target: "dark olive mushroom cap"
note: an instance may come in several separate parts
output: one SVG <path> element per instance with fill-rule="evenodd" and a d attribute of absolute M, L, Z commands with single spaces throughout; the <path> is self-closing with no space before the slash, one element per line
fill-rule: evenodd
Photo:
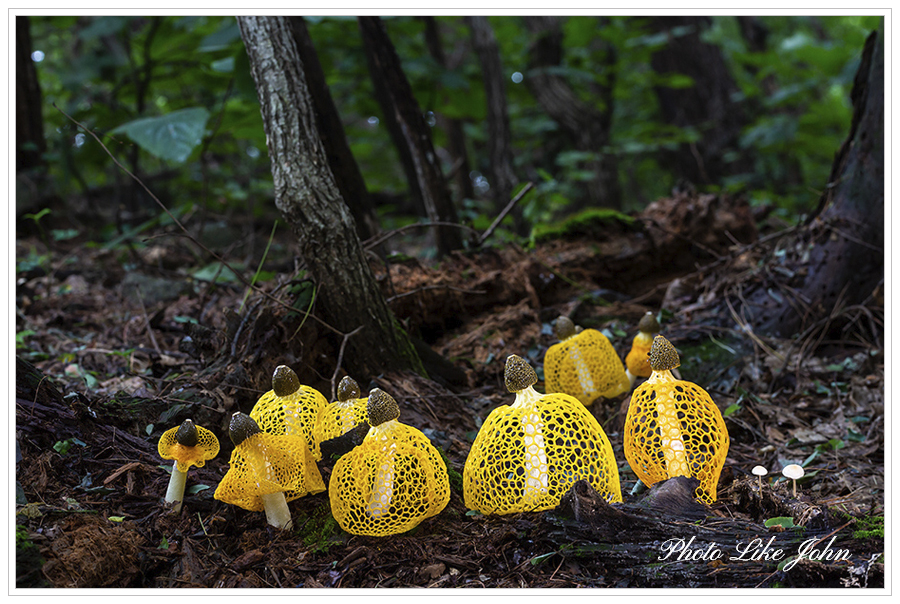
<path fill-rule="evenodd" d="M 577 332 L 573 321 L 569 317 L 561 316 L 556 319 L 554 327 L 554 333 L 560 341 L 564 340 L 572 336 Z"/>
<path fill-rule="evenodd" d="M 340 402 L 344 402 L 356 399 L 361 398 L 361 391 L 357 382 L 349 376 L 345 376 L 340 382 L 337 389 L 337 397 Z"/>
<path fill-rule="evenodd" d="M 375 426 L 399 418 L 399 407 L 395 399 L 384 391 L 378 388 L 373 388 L 369 394 L 367 404 L 367 411 L 370 425 Z"/>
<path fill-rule="evenodd" d="M 198 432 L 192 420 L 186 419 L 179 427 L 175 434 L 176 441 L 181 445 L 187 447 L 195 447 L 198 443 Z"/>
<path fill-rule="evenodd" d="M 641 319 L 637 325 L 640 332 L 656 334 L 660 332 L 660 326 L 654 314 L 648 311 Z"/>
<path fill-rule="evenodd" d="M 246 414 L 239 412 L 233 414 L 229 427 L 229 436 L 235 446 L 238 446 L 251 436 L 261 432 L 261 430 L 256 422 Z"/>
<path fill-rule="evenodd" d="M 289 367 L 285 365 L 280 365 L 274 371 L 272 379 L 272 385 L 275 395 L 281 397 L 287 396 L 296 392 L 300 389 L 300 382 L 296 373 Z"/>
<path fill-rule="evenodd" d="M 505 382 L 508 392 L 515 393 L 534 385 L 538 380 L 535 370 L 522 358 L 516 355 L 509 355 L 506 362 L 505 371 Z"/>
<path fill-rule="evenodd" d="M 649 355 L 650 366 L 653 371 L 664 371 L 673 369 L 680 366 L 680 358 L 674 346 L 663 336 L 657 334 L 654 338 Z"/>

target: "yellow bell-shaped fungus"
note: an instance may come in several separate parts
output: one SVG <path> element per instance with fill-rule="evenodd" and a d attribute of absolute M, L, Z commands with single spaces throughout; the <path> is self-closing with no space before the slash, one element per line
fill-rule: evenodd
<path fill-rule="evenodd" d="M 190 419 L 186 419 L 180 426 L 172 428 L 164 432 L 158 443 L 158 453 L 163 459 L 175 460 L 165 498 L 166 503 L 171 505 L 174 512 L 180 512 L 182 504 L 187 472 L 192 465 L 203 467 L 206 461 L 212 459 L 218 454 L 220 446 L 216 436 L 210 431 L 200 426 L 196 426 Z"/>
<path fill-rule="evenodd" d="M 564 393 L 574 397 L 586 405 L 590 405 L 597 397 L 613 398 L 625 392 L 631 387 L 622 363 L 614 348 L 605 335 L 595 329 L 587 329 L 577 332 L 573 322 L 568 317 L 562 316 L 555 321 L 555 332 L 560 341 L 549 348 L 544 356 L 544 368 L 545 386 L 547 393 Z"/>
<path fill-rule="evenodd" d="M 647 312 L 638 323 L 638 334 L 634 337 L 631 349 L 625 358 L 626 372 L 630 385 L 633 385 L 637 377 L 649 378 L 652 372 L 649 361 L 649 354 L 655 335 L 659 333 L 661 327 L 652 312 Z"/>
<path fill-rule="evenodd" d="M 419 430 L 398 421 L 399 409 L 396 401 L 381 389 L 370 390 L 367 403 L 368 423 L 372 425 L 362 443 L 340 458 L 334 467 L 329 484 L 329 492 L 332 514 L 342 528 L 349 533 L 358 535 L 383 536 L 402 533 L 412 529 L 424 520 L 441 512 L 449 502 L 450 495 L 449 476 L 443 460 L 428 438 Z"/>
<path fill-rule="evenodd" d="M 481 427 L 465 463 L 463 478 L 465 505 L 484 514 L 506 514 L 551 509 L 558 505 L 563 494 L 578 480 L 585 479 L 609 502 L 622 502 L 617 466 L 611 445 L 599 423 L 577 399 L 562 393 L 540 395 L 533 387 L 538 378 L 532 367 L 520 356 L 510 355 L 506 361 L 505 380 L 507 389 L 517 397 L 514 404 L 501 406 L 491 412 Z"/>
<path fill-rule="evenodd" d="M 729 445 L 729 436 L 721 413 L 706 391 L 693 383 L 676 379 L 670 371 L 680 365 L 678 353 L 665 337 L 656 335 L 650 351 L 651 376 L 633 392 L 625 423 L 623 435 L 625 456 L 631 468 L 641 481 L 650 486 L 660 481 L 677 476 L 695 477 L 701 482 L 694 493 L 700 502 L 709 503 L 716 501 L 718 480 L 726 458 Z"/>
<path fill-rule="evenodd" d="M 242 413 L 234 413 L 229 426 L 229 435 L 235 447 L 229 462 L 230 468 L 215 491 L 214 498 L 250 511 L 265 511 L 268 523 L 279 528 L 290 529 L 292 524 L 287 502 L 311 494 L 319 493 L 325 490 L 325 486 L 304 438 L 298 434 L 287 434 L 277 435 L 263 432 L 252 418 Z"/>
<path fill-rule="evenodd" d="M 363 398 L 358 383 L 349 376 L 345 376 L 340 382 L 337 389 L 337 401 L 330 403 L 320 412 L 313 431 L 317 448 L 325 441 L 341 436 L 367 420 L 367 398 Z"/>
<path fill-rule="evenodd" d="M 259 426 L 263 432 L 277 435 L 290 434 L 302 435 L 315 460 L 321 459 L 321 454 L 313 433 L 314 426 L 322 409 L 327 405 L 327 401 L 323 395 L 312 387 L 301 385 L 297 374 L 287 366 L 283 365 L 277 367 L 273 374 L 272 383 L 273 388 L 261 396 L 249 415 Z"/>

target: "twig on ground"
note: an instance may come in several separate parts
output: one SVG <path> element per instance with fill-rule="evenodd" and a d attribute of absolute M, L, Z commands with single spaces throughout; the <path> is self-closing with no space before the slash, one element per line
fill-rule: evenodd
<path fill-rule="evenodd" d="M 532 183 L 528 182 L 516 196 L 512 198 L 490 226 L 480 237 L 478 241 L 479 246 L 483 244 L 493 233 L 502 221 L 512 209 L 533 187 Z"/>
<path fill-rule="evenodd" d="M 332 401 L 337 400 L 336 387 L 337 374 L 339 373 L 342 362 L 346 344 L 349 338 L 362 330 L 364 326 L 362 325 L 352 331 L 344 335 L 341 343 L 335 369 L 331 379 Z"/>

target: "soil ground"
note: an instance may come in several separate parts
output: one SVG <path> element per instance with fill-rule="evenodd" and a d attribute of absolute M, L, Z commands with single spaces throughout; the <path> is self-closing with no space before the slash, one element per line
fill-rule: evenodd
<path fill-rule="evenodd" d="M 226 429 L 233 411 L 248 412 L 269 384 L 275 366 L 286 363 L 330 400 L 344 369 L 337 364 L 341 341 L 318 322 L 311 284 L 298 273 L 289 232 L 279 232 L 267 251 L 259 286 L 269 297 L 251 291 L 171 227 L 149 229 L 134 238 L 97 246 L 80 237 L 52 241 L 38 232 L 17 237 L 16 504 L 16 586 L 20 588 L 337 587 L 882 587 L 884 583 L 884 352 L 878 336 L 851 326 L 848 337 L 814 343 L 760 338 L 730 321 L 712 321 L 703 311 L 711 306 L 698 283 L 722 276 L 704 268 L 744 254 L 744 267 L 753 265 L 755 229 L 738 243 L 721 237 L 696 242 L 662 262 L 629 267 L 630 258 L 648 254 L 639 233 L 609 223 L 603 232 L 574 230 L 526 249 L 509 244 L 453 255 L 439 263 L 394 257 L 389 265 L 373 256 L 372 266 L 396 316 L 409 331 L 451 363 L 432 366 L 431 380 L 412 373 L 354 377 L 366 392 L 375 385 L 392 394 L 401 405 L 400 420 L 421 429 L 446 456 L 451 476 L 451 501 L 445 510 L 404 535 L 377 538 L 348 535 L 332 519 L 327 492 L 290 502 L 295 528 L 285 532 L 267 526 L 265 517 L 212 499 L 232 452 Z M 584 327 L 604 330 L 623 359 L 643 313 L 662 310 L 663 332 L 682 353 L 681 375 L 707 389 L 725 415 L 731 443 L 716 502 L 697 517 L 692 507 L 653 508 L 623 456 L 621 428 L 630 395 L 594 402 L 589 408 L 607 431 L 619 466 L 624 504 L 614 513 L 581 492 L 555 511 L 497 516 L 473 515 L 463 504 L 460 475 L 475 434 L 490 410 L 513 401 L 503 384 L 504 361 L 511 352 L 526 358 L 542 377 L 543 353 L 555 342 L 551 322 L 563 313 Z M 223 450 L 202 468 L 191 468 L 183 511 L 174 515 L 161 505 L 170 474 L 155 450 L 160 434 L 188 418 L 218 434 Z M 271 226 L 224 217 L 193 233 L 249 278 L 262 258 Z M 804 541 L 847 551 L 846 559 L 802 560 L 787 570 L 769 558 L 733 560 L 742 545 L 758 538 L 795 555 Z M 724 559 L 660 560 L 665 539 L 692 538 L 706 550 L 717 545 Z M 790 463 L 803 463 L 807 472 L 794 498 L 779 469 Z M 758 464 L 771 471 L 762 493 L 749 470 Z M 790 516 L 795 527 L 765 526 L 767 519 Z M 869 309 L 873 324 L 883 325 L 883 303 Z M 410 249 L 402 236 L 389 240 L 388 249 Z"/>

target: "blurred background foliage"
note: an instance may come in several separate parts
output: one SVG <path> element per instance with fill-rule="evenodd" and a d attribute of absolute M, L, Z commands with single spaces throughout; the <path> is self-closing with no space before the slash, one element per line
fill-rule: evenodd
<path fill-rule="evenodd" d="M 97 143 L 54 108 L 54 104 L 99 135 L 123 164 L 149 182 L 150 188 L 181 216 L 194 212 L 250 215 L 265 222 L 276 218 L 265 136 L 247 56 L 234 18 L 218 16 L 139 17 L 135 16 L 30 16 L 33 56 L 43 97 L 46 182 L 57 196 L 120 197 L 135 188 Z M 711 182 L 694 182 L 699 191 L 744 194 L 754 206 L 770 205 L 788 222 L 813 209 L 828 177 L 834 155 L 847 133 L 851 118 L 850 89 L 866 34 L 881 26 L 881 16 L 761 16 L 754 19 L 755 38 L 735 16 L 715 16 L 699 32 L 702 42 L 717 49 L 735 86 L 728 100 L 741 110 L 744 120 L 737 138 L 719 153 L 725 165 L 737 166 Z M 660 89 L 685 90 L 701 85 L 686 74 L 660 72 L 652 66 L 677 38 L 695 33 L 690 27 L 661 32 L 643 17 L 562 17 L 562 57 L 553 70 L 564 77 L 583 103 L 604 112 L 603 101 L 590 93 L 592 86 L 613 83 L 613 104 L 608 147 L 596 150 L 617 158 L 622 211 L 634 211 L 667 194 L 685 176 L 662 157 L 708 137 L 710 130 L 676 126 L 661 113 Z M 427 50 L 423 20 L 412 16 L 385 18 L 387 29 L 431 131 L 446 177 L 454 160 L 445 151 L 449 142 L 438 115 L 463 122 L 474 198 L 465 198 L 448 177 L 460 218 L 483 231 L 497 214 L 490 193 L 486 97 L 479 63 L 466 22 L 460 17 L 437 17 L 446 60 L 442 66 Z M 579 183 L 593 177 L 583 169 L 587 154 L 574 148 L 528 89 L 529 54 L 536 37 L 516 16 L 490 17 L 502 60 L 515 170 L 520 183 L 533 182 L 536 189 L 521 204 L 529 228 L 579 209 Z M 418 220 L 409 199 L 404 173 L 376 102 L 356 19 L 349 17 L 307 17 L 307 24 L 353 152 L 376 203 L 383 230 Z M 108 240 L 121 236 L 123 221 L 148 219 L 131 207 L 100 235 Z M 605 57 L 611 48 L 616 55 L 612 67 Z"/>

